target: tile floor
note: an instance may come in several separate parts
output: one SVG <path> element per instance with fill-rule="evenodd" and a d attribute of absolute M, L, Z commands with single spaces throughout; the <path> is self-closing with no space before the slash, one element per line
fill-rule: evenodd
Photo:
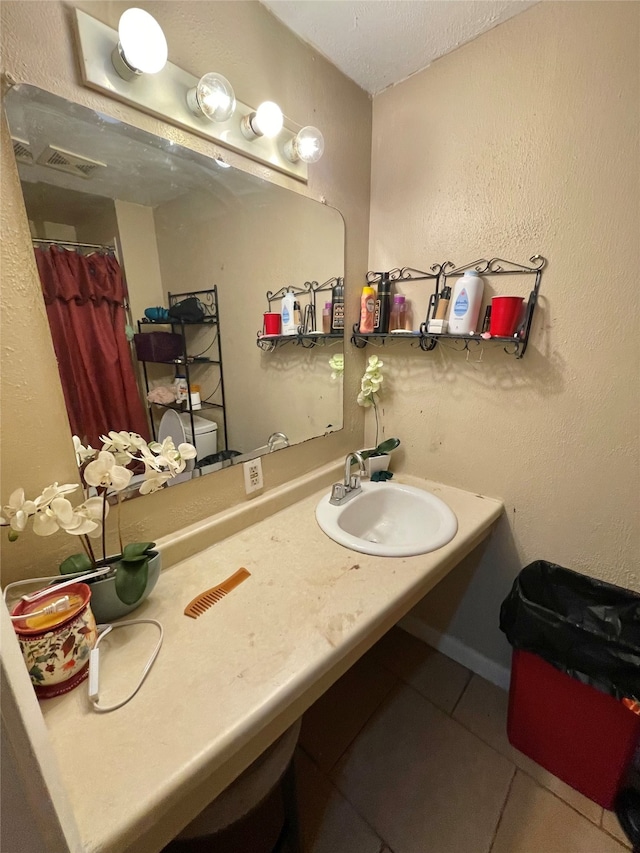
<path fill-rule="evenodd" d="M 400 630 L 394 628 L 305 714 L 297 760 L 299 806 L 304 853 L 628 853 L 628 845 L 614 815 L 594 804 L 511 747 L 506 736 L 507 694 Z"/>

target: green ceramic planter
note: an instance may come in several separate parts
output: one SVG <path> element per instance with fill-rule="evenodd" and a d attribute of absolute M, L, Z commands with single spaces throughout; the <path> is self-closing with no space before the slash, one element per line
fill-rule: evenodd
<path fill-rule="evenodd" d="M 115 575 L 102 579 L 90 582 L 91 596 L 90 605 L 97 623 L 101 624 L 108 623 L 127 615 L 137 609 L 149 595 L 157 583 L 161 568 L 161 556 L 159 552 L 153 552 L 149 559 L 147 584 L 142 596 L 135 604 L 126 604 L 118 598 L 115 588 Z"/>

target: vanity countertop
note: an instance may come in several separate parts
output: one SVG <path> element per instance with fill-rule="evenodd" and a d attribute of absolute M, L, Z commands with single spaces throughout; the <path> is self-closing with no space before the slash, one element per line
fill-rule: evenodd
<path fill-rule="evenodd" d="M 157 618 L 165 630 L 163 649 L 139 693 L 123 709 L 100 715 L 89 709 L 86 683 L 64 696 L 40 703 L 86 853 L 155 853 L 223 789 L 399 619 L 488 534 L 504 508 L 497 500 L 402 475 L 397 480 L 429 490 L 443 499 L 457 514 L 459 529 L 451 543 L 433 553 L 407 558 L 384 558 L 355 553 L 333 542 L 316 526 L 315 507 L 325 488 L 164 571 L 151 597 L 130 618 Z M 101 702 L 109 705 L 131 692 L 158 635 L 152 625 L 121 628 L 101 643 Z M 223 581 L 242 565 L 252 576 L 194 621 L 182 612 L 193 597 Z"/>

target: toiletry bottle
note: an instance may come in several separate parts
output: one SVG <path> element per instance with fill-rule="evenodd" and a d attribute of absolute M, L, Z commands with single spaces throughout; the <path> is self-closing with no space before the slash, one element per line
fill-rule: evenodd
<path fill-rule="evenodd" d="M 190 404 L 193 411 L 202 409 L 200 390 L 200 385 L 191 383 L 190 388 Z"/>
<path fill-rule="evenodd" d="M 297 300 L 294 303 L 294 308 L 293 312 L 294 322 L 296 326 L 296 332 L 300 326 L 302 326 L 302 318 L 300 304 Z"/>
<path fill-rule="evenodd" d="M 391 280 L 383 275 L 378 285 L 376 305 L 376 315 L 374 321 L 374 332 L 378 334 L 386 334 L 389 330 L 389 322 L 391 310 Z"/>
<path fill-rule="evenodd" d="M 286 292 L 282 299 L 282 306 L 281 310 L 282 322 L 282 335 L 295 335 L 297 331 L 297 326 L 295 318 L 295 297 L 293 292 Z"/>
<path fill-rule="evenodd" d="M 398 331 L 404 331 L 406 327 L 406 303 L 404 295 L 396 294 L 393 298 L 393 305 L 390 316 L 389 325 L 389 332 Z"/>
<path fill-rule="evenodd" d="M 176 395 L 176 402 L 183 402 L 187 400 L 189 391 L 185 375 L 177 374 L 174 380 L 174 388 Z"/>
<path fill-rule="evenodd" d="M 338 278 L 337 282 L 332 291 L 332 323 L 331 328 L 333 332 L 341 332 L 344 328 L 344 278 Z"/>
<path fill-rule="evenodd" d="M 331 330 L 332 306 L 332 302 L 326 302 L 323 309 L 322 316 L 322 330 L 324 334 L 330 334 Z"/>
<path fill-rule="evenodd" d="M 362 291 L 361 302 L 361 309 L 359 331 L 363 334 L 369 334 L 373 333 L 374 325 L 375 301 L 375 290 L 371 287 L 365 286 Z"/>
<path fill-rule="evenodd" d="M 449 314 L 448 331 L 452 334 L 471 334 L 479 330 L 478 325 L 478 319 L 482 301 L 484 283 L 476 270 L 467 270 L 454 286 L 451 298 L 451 306 Z"/>
<path fill-rule="evenodd" d="M 444 286 L 438 297 L 434 319 L 437 320 L 442 320 L 446 319 L 447 311 L 449 307 L 451 296 L 451 288 L 448 286 Z"/>

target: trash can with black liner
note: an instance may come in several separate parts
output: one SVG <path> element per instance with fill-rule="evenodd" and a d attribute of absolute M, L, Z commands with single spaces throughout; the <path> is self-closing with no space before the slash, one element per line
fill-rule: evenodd
<path fill-rule="evenodd" d="M 640 595 L 630 591 L 583 575 L 540 559 L 521 570 L 501 608 L 500 626 L 514 648 L 508 714 L 508 736 L 512 745 L 592 800 L 611 810 L 640 738 Z"/>

